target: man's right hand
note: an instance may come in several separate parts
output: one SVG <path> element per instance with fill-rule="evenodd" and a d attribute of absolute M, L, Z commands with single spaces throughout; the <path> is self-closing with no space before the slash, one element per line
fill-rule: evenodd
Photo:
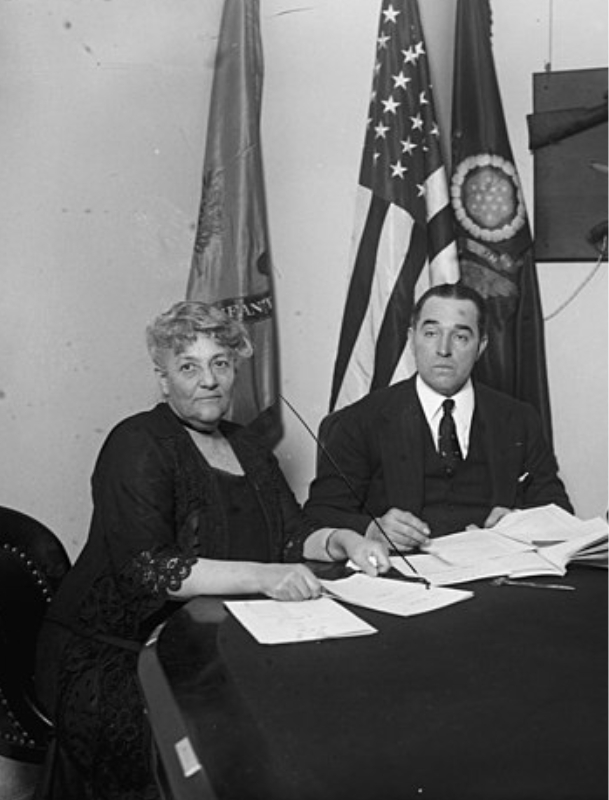
<path fill-rule="evenodd" d="M 379 525 L 390 540 L 393 547 L 399 551 L 409 551 L 424 547 L 429 543 L 431 530 L 428 525 L 411 513 L 396 508 L 392 508 L 376 521 L 371 521 L 366 531 L 366 538 L 387 544 L 387 539 L 379 529 Z"/>

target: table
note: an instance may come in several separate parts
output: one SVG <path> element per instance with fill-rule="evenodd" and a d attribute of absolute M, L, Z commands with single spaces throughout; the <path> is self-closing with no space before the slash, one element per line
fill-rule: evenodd
<path fill-rule="evenodd" d="M 168 683 L 173 703 L 199 759 L 205 764 L 219 798 L 282 800 L 589 800 L 607 797 L 607 572 L 590 568 L 572 567 L 562 582 L 575 587 L 574 591 L 491 585 L 490 581 L 470 583 L 474 598 L 425 615 L 403 618 L 352 607 L 353 611 L 378 629 L 377 634 L 357 638 L 263 647 L 225 610 L 217 597 L 192 599 L 165 624 L 155 645 L 155 655 Z M 557 579 L 537 578 L 539 582 L 557 583 Z"/>

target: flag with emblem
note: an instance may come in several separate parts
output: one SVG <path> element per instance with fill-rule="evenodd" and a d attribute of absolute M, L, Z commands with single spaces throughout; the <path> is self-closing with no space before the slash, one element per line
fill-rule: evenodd
<path fill-rule="evenodd" d="M 540 413 L 546 437 L 550 443 L 552 436 L 544 338 L 544 329 L 531 233 L 518 174 L 513 159 L 495 69 L 491 39 L 491 10 L 488 0 L 458 0 L 456 25 L 452 138 L 453 154 L 452 158 L 451 199 L 455 214 L 462 282 L 472 286 L 485 298 L 489 314 L 489 343 L 473 374 L 486 384 L 533 404 Z"/>
<path fill-rule="evenodd" d="M 230 418 L 243 424 L 253 424 L 272 440 L 278 436 L 277 369 L 275 317 L 260 139 L 260 123 L 263 65 L 258 0 L 225 0 L 222 16 L 211 96 L 203 173 L 202 197 L 186 298 L 214 304 L 245 324 L 254 345 L 254 356 L 244 361 L 238 372 Z"/>
<path fill-rule="evenodd" d="M 407 355 L 406 343 L 412 308 L 417 297 L 431 285 L 459 280 L 458 264 L 446 174 L 443 166 L 426 49 L 416 0 L 383 0 L 380 17 L 368 121 L 360 170 L 351 275 L 343 317 L 332 383 L 330 410 L 335 410 L 351 403 L 373 390 L 410 375 L 414 367 Z"/>

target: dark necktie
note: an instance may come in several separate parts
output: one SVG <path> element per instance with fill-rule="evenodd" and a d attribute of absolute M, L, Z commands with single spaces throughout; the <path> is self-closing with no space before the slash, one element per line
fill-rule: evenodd
<path fill-rule="evenodd" d="M 439 426 L 439 452 L 444 462 L 449 475 L 453 473 L 457 465 L 462 459 L 462 454 L 457 436 L 455 422 L 453 416 L 453 410 L 455 403 L 453 399 L 446 399 L 443 404 L 444 413 Z"/>

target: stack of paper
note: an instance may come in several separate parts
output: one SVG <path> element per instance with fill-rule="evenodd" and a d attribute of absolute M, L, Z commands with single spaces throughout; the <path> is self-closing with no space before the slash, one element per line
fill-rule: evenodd
<path fill-rule="evenodd" d="M 530 567 L 532 558 L 536 559 L 536 553 L 533 545 L 513 540 L 488 530 L 475 529 L 433 539 L 426 553 L 407 555 L 407 563 L 402 557 L 394 556 L 390 559 L 393 567 L 404 575 L 420 574 L 436 586 L 445 586 L 511 574 L 512 570 L 522 568 L 525 564 Z"/>
<path fill-rule="evenodd" d="M 583 521 L 554 505 L 513 512 L 507 515 L 491 530 L 474 529 L 434 539 L 425 553 L 407 556 L 408 565 L 401 557 L 391 557 L 392 566 L 405 575 L 419 574 L 438 586 L 450 585 L 504 575 L 514 578 L 536 575 L 565 575 L 568 563 L 591 563 L 607 567 L 607 545 L 609 528 L 606 522 L 599 518 Z"/>
<path fill-rule="evenodd" d="M 275 644 L 364 635 L 375 633 L 376 629 L 353 614 L 330 598 L 324 597 L 313 600 L 305 601 L 279 601 L 268 599 L 245 601 L 226 601 L 225 606 L 261 644 Z"/>
<path fill-rule="evenodd" d="M 495 529 L 511 539 L 525 543 L 529 543 L 536 547 L 538 555 L 556 568 L 556 574 L 565 574 L 568 563 L 583 563 L 606 568 L 608 564 L 608 539 L 609 527 L 605 521 L 599 518 L 582 521 L 555 505 L 549 505 L 544 507 L 517 511 L 504 517 Z M 522 577 L 531 572 L 520 572 L 510 577 Z"/>

